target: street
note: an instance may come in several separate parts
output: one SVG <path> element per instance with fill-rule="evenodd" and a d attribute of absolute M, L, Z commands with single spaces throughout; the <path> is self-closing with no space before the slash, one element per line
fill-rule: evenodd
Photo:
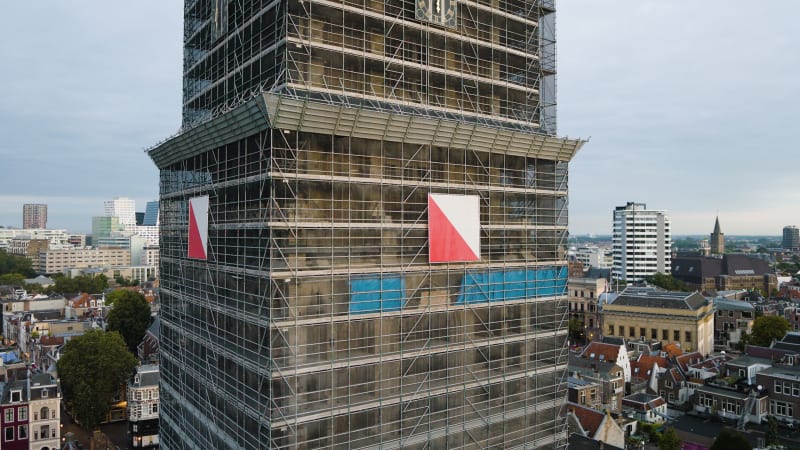
<path fill-rule="evenodd" d="M 66 433 L 72 432 L 79 444 L 85 449 L 89 449 L 89 442 L 92 432 L 82 428 L 72 420 L 71 416 L 62 409 L 61 414 L 61 428 L 62 446 L 66 439 Z M 127 450 L 131 449 L 128 438 L 128 423 L 125 421 L 102 425 L 98 428 L 108 436 L 108 437 L 119 450 Z"/>

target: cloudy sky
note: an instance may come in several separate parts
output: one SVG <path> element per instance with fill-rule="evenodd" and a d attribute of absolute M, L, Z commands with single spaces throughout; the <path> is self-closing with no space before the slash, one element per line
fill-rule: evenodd
<path fill-rule="evenodd" d="M 800 185 L 795 180 L 795 123 L 800 117 L 800 31 L 794 22 L 800 15 L 800 1 L 773 0 L 764 5 L 732 0 L 619 0 L 610 3 L 593 0 L 562 0 L 558 1 L 559 76 L 559 133 L 591 140 L 572 163 L 570 185 L 571 233 L 610 233 L 611 209 L 628 201 L 646 202 L 649 207 L 669 211 L 675 233 L 710 233 L 717 211 L 725 234 L 779 234 L 783 225 L 800 223 Z M 4 23 L 0 35 L 0 225 L 20 227 L 23 202 L 48 203 L 50 227 L 90 232 L 91 216 L 101 214 L 103 201 L 117 195 L 134 198 L 140 210 L 158 194 L 157 170 L 142 150 L 177 131 L 180 120 L 182 1 L 144 0 L 133 2 L 75 0 L 68 2 L 13 2 L 3 8 Z"/>

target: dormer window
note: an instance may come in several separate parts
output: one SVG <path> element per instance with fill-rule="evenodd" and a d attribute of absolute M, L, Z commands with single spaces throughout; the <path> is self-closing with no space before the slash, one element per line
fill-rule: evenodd
<path fill-rule="evenodd" d="M 12 390 L 10 393 L 10 400 L 13 404 L 13 402 L 18 402 L 22 401 L 22 394 L 21 390 Z"/>
<path fill-rule="evenodd" d="M 44 398 L 48 398 L 49 394 L 48 389 L 42 389 L 41 393 L 41 397 Z"/>

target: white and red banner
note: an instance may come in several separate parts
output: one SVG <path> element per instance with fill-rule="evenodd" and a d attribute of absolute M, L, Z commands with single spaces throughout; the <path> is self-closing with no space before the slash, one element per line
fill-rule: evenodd
<path fill-rule="evenodd" d="M 438 194 L 428 193 L 428 200 L 429 262 L 433 263 L 446 262 L 480 261 L 480 196 L 462 195 Z"/>
<path fill-rule="evenodd" d="M 189 219 L 188 242 L 188 258 L 207 260 L 208 217 L 209 196 L 202 196 L 189 199 Z"/>

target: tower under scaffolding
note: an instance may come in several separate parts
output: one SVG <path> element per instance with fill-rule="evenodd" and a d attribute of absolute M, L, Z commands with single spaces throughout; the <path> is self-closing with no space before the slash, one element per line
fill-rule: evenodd
<path fill-rule="evenodd" d="M 161 173 L 161 273 L 162 447 L 169 449 L 220 448 L 563 448 L 566 444 L 565 420 L 558 415 L 565 396 L 567 164 L 583 142 L 556 137 L 554 1 L 360 0 L 190 0 L 185 3 L 183 128 L 180 133 L 148 151 Z M 433 261 L 430 194 L 476 200 L 479 219 L 477 260 Z M 208 196 L 205 258 L 189 257 L 190 226 L 196 225 L 188 200 Z"/>

